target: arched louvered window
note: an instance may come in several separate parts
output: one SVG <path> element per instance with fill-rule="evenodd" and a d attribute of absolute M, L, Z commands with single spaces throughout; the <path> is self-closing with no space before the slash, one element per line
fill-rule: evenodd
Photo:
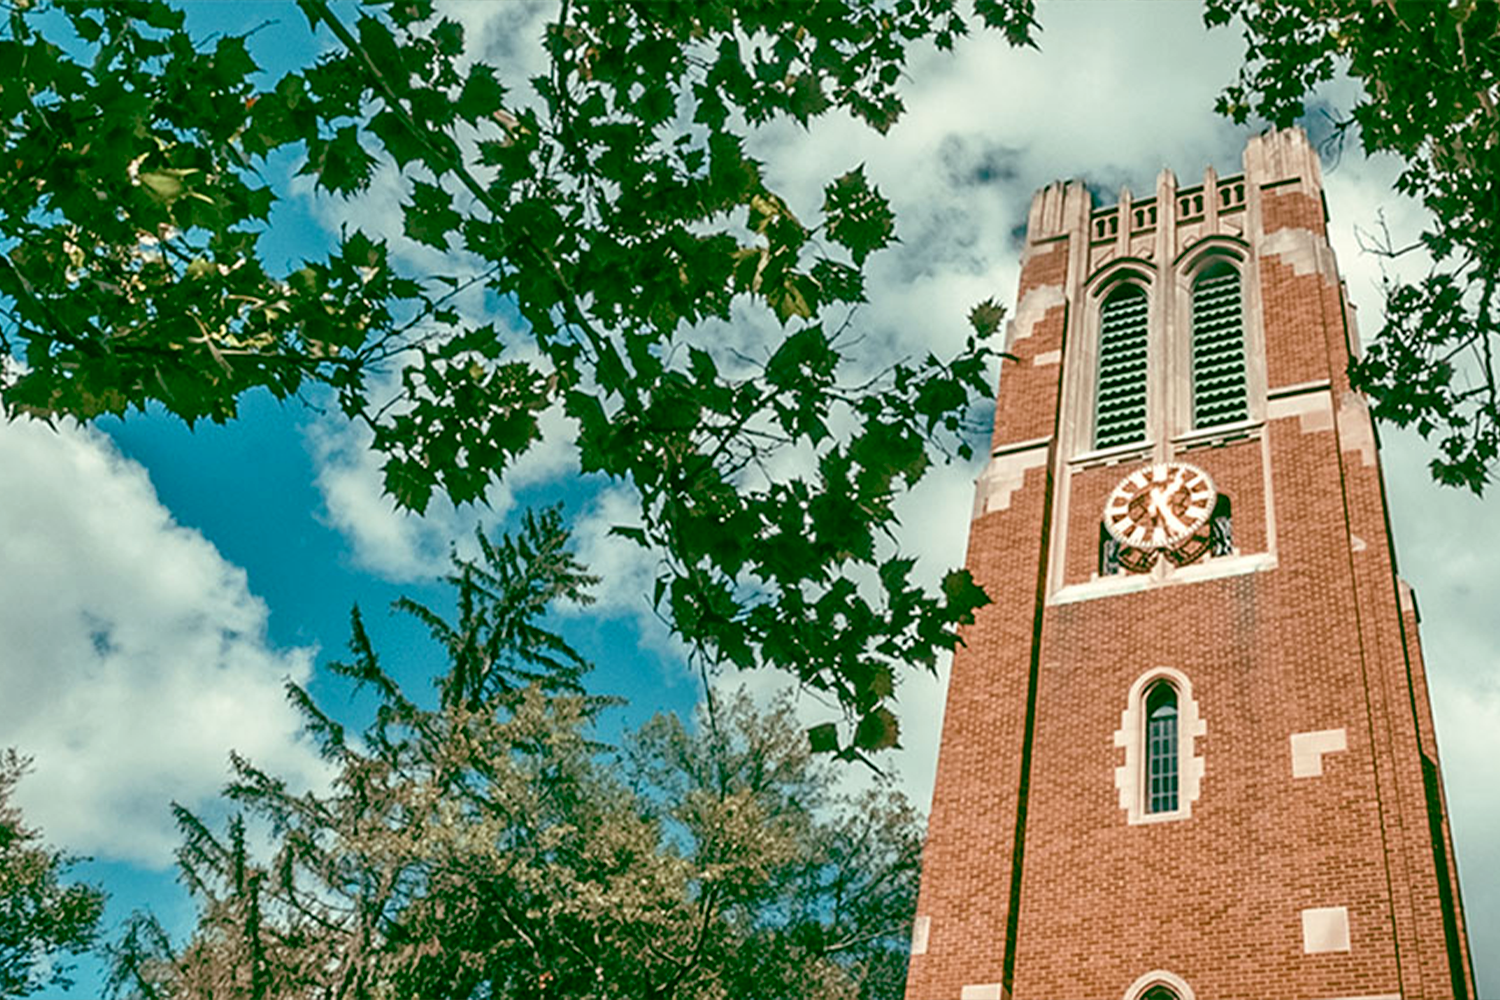
<path fill-rule="evenodd" d="M 1142 995 L 1141 1000 L 1179 1000 L 1177 993 L 1168 987 L 1158 985 L 1150 988 Z"/>
<path fill-rule="evenodd" d="M 1178 807 L 1179 758 L 1178 753 L 1178 709 L 1176 692 L 1170 683 L 1163 681 L 1155 684 L 1149 691 L 1146 698 L 1146 812 L 1151 813 L 1175 812 Z"/>
<path fill-rule="evenodd" d="M 1192 353 L 1193 357 L 1193 424 L 1196 429 L 1236 422 L 1247 418 L 1246 368 L 1241 295 L 1240 272 L 1227 262 L 1221 261 L 1208 266 L 1193 283 Z"/>
<path fill-rule="evenodd" d="M 1146 402 L 1148 301 L 1145 291 L 1140 286 L 1127 283 L 1110 293 L 1102 305 L 1094 441 L 1096 449 L 1145 440 L 1146 434 Z"/>

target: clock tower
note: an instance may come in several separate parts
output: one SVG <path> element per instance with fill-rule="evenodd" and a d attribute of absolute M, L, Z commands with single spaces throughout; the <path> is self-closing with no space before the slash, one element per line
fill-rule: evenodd
<path fill-rule="evenodd" d="M 1057 183 L 1036 194 L 1030 212 L 1019 296 L 1002 368 L 990 462 L 977 483 L 967 565 L 995 601 L 979 613 L 953 663 L 913 944 L 907 1000 L 1472 1000 L 1474 987 L 1411 590 L 1396 574 L 1373 423 L 1344 373 L 1358 334 L 1327 238 L 1318 159 L 1300 129 L 1252 138 L 1239 174 L 1183 185 L 1165 171 L 1152 194 L 1098 207 L 1080 182 Z"/>

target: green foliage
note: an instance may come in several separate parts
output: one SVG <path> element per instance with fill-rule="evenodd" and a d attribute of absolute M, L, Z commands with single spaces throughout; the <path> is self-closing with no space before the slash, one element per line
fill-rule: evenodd
<path fill-rule="evenodd" d="M 563 2 L 541 41 L 546 71 L 524 82 L 505 67 L 467 59 L 462 26 L 415 0 L 339 9 L 323 0 L 298 0 L 310 28 L 328 43 L 315 63 L 263 81 L 247 37 L 196 40 L 164 0 L 13 4 L 0 34 L 0 356 L 0 390 L 7 413 L 90 418 L 158 405 L 187 421 L 233 419 L 244 392 L 334 392 L 345 415 L 371 427 L 390 495 L 415 512 L 442 494 L 460 503 L 478 500 L 538 440 L 538 414 L 557 407 L 574 421 L 579 468 L 625 482 L 641 497 L 640 520 L 622 531 L 661 555 L 657 606 L 698 656 L 715 663 L 776 666 L 839 698 L 855 752 L 889 740 L 875 678 L 904 658 L 928 664 L 974 608 L 884 571 L 896 527 L 893 503 L 933 462 L 970 453 L 960 431 L 969 407 L 988 396 L 989 321 L 955 358 L 863 359 L 850 353 L 868 256 L 896 239 L 892 208 L 858 166 L 827 183 L 820 221 L 804 222 L 767 182 L 768 169 L 744 151 L 752 131 L 785 118 L 803 124 L 840 112 L 884 132 L 903 111 L 898 85 L 910 45 L 926 40 L 948 49 L 969 27 L 955 0 L 777 0 L 760 3 Z M 334 196 L 362 195 L 382 169 L 401 179 L 400 233 L 446 256 L 449 265 L 417 277 L 400 272 L 387 247 L 395 231 L 349 230 L 326 256 L 279 269 L 259 249 L 279 193 L 265 180 L 274 157 Z M 974 14 L 1020 46 L 1035 28 L 1032 0 L 980 0 Z M 498 319 L 464 315 L 456 297 L 476 285 L 502 306 Z M 735 321 L 774 329 L 758 347 L 733 350 L 724 332 Z M 898 582 L 899 589 L 850 600 L 848 578 Z M 374 389 L 392 365 L 401 370 L 393 399 Z"/>
<path fill-rule="evenodd" d="M 453 559 L 456 572 L 445 579 L 457 593 L 457 620 L 451 624 L 427 607 L 404 597 L 396 602 L 396 608 L 420 619 L 443 647 L 451 665 L 443 680 L 442 693 L 445 704 L 464 704 L 476 712 L 483 704 L 534 685 L 549 693 L 582 691 L 580 680 L 588 664 L 558 635 L 537 622 L 554 602 L 593 603 L 587 589 L 599 581 L 585 572 L 567 547 L 568 536 L 558 507 L 540 513 L 526 512 L 520 537 L 503 535 L 493 543 L 480 532 L 476 537 L 481 553 L 479 560 Z"/>
<path fill-rule="evenodd" d="M 1205 19 L 1213 26 L 1238 16 L 1245 24 L 1246 62 L 1237 82 L 1220 97 L 1219 110 L 1241 123 L 1253 114 L 1282 126 L 1300 117 L 1315 86 L 1344 71 L 1364 84 L 1364 96 L 1335 123 L 1334 143 L 1354 135 L 1367 153 L 1392 152 L 1405 162 L 1396 188 L 1421 200 L 1434 220 L 1419 242 L 1435 261 L 1429 274 L 1414 283 L 1387 279 L 1385 323 L 1365 357 L 1350 365 L 1351 380 L 1372 397 L 1374 414 L 1439 439 L 1431 470 L 1438 481 L 1481 491 L 1494 474 L 1500 450 L 1500 394 L 1493 357 L 1500 335 L 1500 228 L 1500 113 L 1495 102 L 1500 80 L 1500 6 L 1486 0 L 1385 0 L 1301 0 L 1287 4 L 1252 0 L 1209 0 Z M 1388 240 L 1375 249 L 1393 257 L 1416 247 L 1391 247 Z"/>
<path fill-rule="evenodd" d="M 10 749 L 0 755 L 0 997 L 23 997 L 49 986 L 69 986 L 68 967 L 57 960 L 64 955 L 81 953 L 91 947 L 104 905 L 104 893 L 91 885 L 61 882 L 71 862 L 67 857 L 40 844 L 40 833 L 24 825 L 19 810 L 9 803 L 16 784 L 29 763 Z"/>
<path fill-rule="evenodd" d="M 384 672 L 356 615 L 349 662 L 334 669 L 376 690 L 380 703 L 375 723 L 351 740 L 300 688 L 291 689 L 334 774 L 328 789 L 298 794 L 240 757 L 227 795 L 243 810 L 220 832 L 179 807 L 182 877 L 199 901 L 199 920 L 189 939 L 177 949 L 150 916 L 134 917 L 114 948 L 113 996 L 167 999 L 314 996 L 605 1000 L 607 996 L 715 1000 L 731 996 L 861 1000 L 902 996 L 908 927 L 915 907 L 920 831 L 916 815 L 898 794 L 882 786 L 856 796 L 836 791 L 832 762 L 813 757 L 785 699 L 761 712 L 742 694 L 716 706 L 690 729 L 675 717 L 657 716 L 613 750 L 593 737 L 600 700 L 580 693 L 580 661 L 537 621 L 554 599 L 578 600 L 587 581 L 571 560 L 553 515 L 531 519 L 521 537 L 488 543 L 477 563 L 455 562 L 456 622 L 419 610 L 449 661 L 439 708 L 421 708 Z M 256 851 L 251 829 L 270 831 L 270 851 Z"/>

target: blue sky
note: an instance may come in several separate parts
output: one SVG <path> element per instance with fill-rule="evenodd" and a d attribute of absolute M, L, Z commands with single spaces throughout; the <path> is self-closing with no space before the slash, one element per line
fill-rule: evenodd
<path fill-rule="evenodd" d="M 112 922 L 144 902 L 183 927 L 191 912 L 172 879 L 170 800 L 212 812 L 231 746 L 285 775 L 313 782 L 319 773 L 279 692 L 285 677 L 310 681 L 326 705 L 359 711 L 341 687 L 318 680 L 317 665 L 343 653 L 350 604 L 359 602 L 388 661 L 413 679 L 440 667 L 415 627 L 384 612 L 398 594 L 441 603 L 444 592 L 431 582 L 451 543 L 503 522 L 527 503 L 563 498 L 576 518 L 580 550 L 605 579 L 596 610 L 568 616 L 572 638 L 597 664 L 594 687 L 633 699 L 624 722 L 660 709 L 691 711 L 700 685 L 648 608 L 651 561 L 606 531 L 629 514 L 629 497 L 569 470 L 565 431 L 520 466 L 486 511 L 437 507 L 425 520 L 398 515 L 380 495 L 376 470 L 353 430 L 313 409 L 251 397 L 238 423 L 194 429 L 151 415 L 55 433 L 33 425 L 0 426 L 0 711 L 0 739 L 38 758 L 19 800 L 55 844 L 96 858 L 81 870 L 109 884 Z M 1163 165 L 1190 179 L 1209 164 L 1234 173 L 1247 134 L 1212 115 L 1212 100 L 1241 57 L 1234 34 L 1202 32 L 1196 4 L 1043 4 L 1041 52 L 1014 53 L 990 37 L 971 40 L 950 57 L 926 52 L 911 65 L 906 119 L 883 139 L 852 123 L 831 120 L 810 133 L 779 126 L 756 136 L 754 151 L 769 163 L 771 180 L 804 218 L 815 216 L 824 181 L 860 163 L 895 204 L 902 243 L 874 260 L 866 341 L 894 354 L 957 348 L 969 306 L 991 295 L 1013 302 L 1018 264 L 1014 236 L 1034 189 L 1059 177 L 1082 176 L 1103 191 L 1149 189 Z M 1500 627 L 1491 610 L 1500 585 L 1500 519 L 1494 505 L 1430 485 L 1421 444 L 1385 428 L 1383 458 L 1402 573 L 1416 588 L 1481 996 L 1500 996 L 1500 802 L 1487 771 L 1500 753 Z M 1379 320 L 1378 263 L 1359 252 L 1354 233 L 1383 211 L 1399 238 L 1423 225 L 1420 210 L 1388 193 L 1395 166 L 1349 153 L 1324 169 L 1335 249 L 1368 335 Z M 344 203 L 293 185 L 265 239 L 273 260 L 315 252 L 348 219 L 399 234 L 394 175 L 384 174 L 368 197 Z M 902 548 L 921 557 L 929 580 L 961 562 L 975 466 L 939 468 L 903 506 Z M 188 4 L 192 20 L 207 32 L 274 21 L 255 36 L 252 52 L 270 69 L 317 51 L 296 8 L 278 3 Z M 944 681 L 912 674 L 901 691 L 906 749 L 891 762 L 920 807 L 929 801 Z M 473 48 L 503 66 L 525 66 L 540 18 L 553 4 L 516 2 L 457 5 Z M 432 252 L 392 239 L 404 262 L 420 268 Z M 73 995 L 93 996 L 99 985 L 88 967 Z M 724 678 L 767 690 L 780 678 Z"/>

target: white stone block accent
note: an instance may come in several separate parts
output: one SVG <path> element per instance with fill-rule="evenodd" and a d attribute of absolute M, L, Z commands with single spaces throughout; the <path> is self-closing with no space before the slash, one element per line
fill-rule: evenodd
<path fill-rule="evenodd" d="M 1373 466 L 1376 461 L 1376 446 L 1373 423 L 1368 411 L 1368 403 L 1362 395 L 1352 392 L 1345 392 L 1340 402 L 1337 416 L 1341 451 L 1360 451 L 1362 466 Z"/>
<path fill-rule="evenodd" d="M 1008 509 L 1012 494 L 1023 484 L 1026 472 L 1030 469 L 1045 465 L 1048 454 L 1048 438 L 1035 442 L 1030 442 L 1014 450 L 994 456 L 976 482 L 976 496 L 972 515 L 975 519 L 990 512 Z"/>
<path fill-rule="evenodd" d="M 1304 954 L 1310 954 L 1349 951 L 1351 947 L 1347 907 L 1334 907 L 1312 908 L 1301 910 Z"/>
<path fill-rule="evenodd" d="M 1346 729 L 1339 728 L 1320 731 L 1297 733 L 1290 736 L 1292 776 L 1298 778 L 1321 776 L 1323 772 L 1322 758 L 1325 753 L 1347 751 Z"/>
<path fill-rule="evenodd" d="M 1000 983 L 968 985 L 962 987 L 960 1000 L 1006 1000 Z"/>
<path fill-rule="evenodd" d="M 1325 385 L 1314 390 L 1270 398 L 1267 404 L 1267 415 L 1272 420 L 1293 417 L 1299 417 L 1302 434 L 1334 429 L 1334 413 L 1331 397 Z"/>
<path fill-rule="evenodd" d="M 1007 350 L 1017 341 L 1031 336 L 1036 324 L 1042 320 L 1051 309 L 1064 305 L 1066 300 L 1062 285 L 1046 285 L 1030 289 L 1019 302 L 1013 319 L 1008 325 L 1005 341 Z"/>
<path fill-rule="evenodd" d="M 1247 181 L 1262 185 L 1283 181 L 1292 181 L 1288 188 L 1315 195 L 1321 188 L 1321 173 L 1318 155 L 1311 145 L 1305 132 L 1299 128 L 1269 131 L 1249 139 L 1243 157 Z"/>
<path fill-rule="evenodd" d="M 1317 273 L 1332 275 L 1336 273 L 1331 250 L 1323 238 L 1310 230 L 1299 228 L 1284 228 L 1270 233 L 1262 240 L 1260 250 L 1262 257 L 1278 257 L 1299 276 Z"/>
<path fill-rule="evenodd" d="M 1418 613 L 1414 591 L 1407 581 L 1398 577 L 1398 585 L 1399 605 L 1402 613 Z"/>
<path fill-rule="evenodd" d="M 1033 359 L 1032 364 L 1036 367 L 1055 365 L 1061 363 L 1062 353 L 1060 349 L 1053 349 L 1055 350 L 1039 353 Z"/>
<path fill-rule="evenodd" d="M 927 953 L 930 934 L 931 918 L 927 915 L 918 915 L 914 920 L 911 948 L 911 956 L 918 956 Z"/>

